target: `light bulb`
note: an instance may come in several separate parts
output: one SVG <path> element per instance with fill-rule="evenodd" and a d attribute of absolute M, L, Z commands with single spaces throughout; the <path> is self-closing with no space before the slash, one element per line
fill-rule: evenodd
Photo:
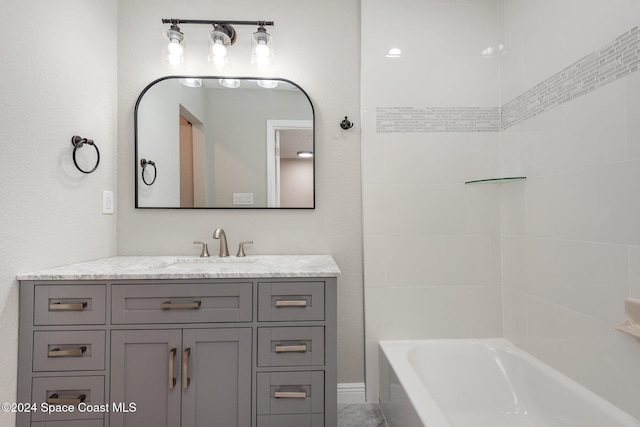
<path fill-rule="evenodd" d="M 173 39 L 171 39 L 168 45 L 168 51 L 170 55 L 178 55 L 178 56 L 183 54 L 184 50 L 183 46 L 181 45 L 179 40 Z"/>
<path fill-rule="evenodd" d="M 222 42 L 221 40 L 215 40 L 213 44 L 211 49 L 214 56 L 215 57 L 222 57 L 226 56 L 227 52 L 227 48 L 226 47 Z"/>
<path fill-rule="evenodd" d="M 255 48 L 255 53 L 257 57 L 265 58 L 269 56 L 270 54 L 270 48 L 266 41 L 259 41 Z"/>
<path fill-rule="evenodd" d="M 218 70 L 225 68 L 227 62 L 225 58 L 226 57 L 214 56 L 210 59 L 213 63 L 215 68 L 220 69 Z"/>
<path fill-rule="evenodd" d="M 167 56 L 167 60 L 170 65 L 172 66 L 176 66 L 181 64 L 182 62 L 182 56 L 180 55 L 175 55 L 171 54 Z"/>

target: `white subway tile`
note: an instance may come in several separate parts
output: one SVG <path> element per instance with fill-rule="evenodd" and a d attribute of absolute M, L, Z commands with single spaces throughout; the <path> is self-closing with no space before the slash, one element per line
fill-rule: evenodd
<path fill-rule="evenodd" d="M 626 246 L 595 243 L 507 236 L 503 238 L 504 280 L 505 285 L 519 291 L 569 308 L 614 324 L 623 317 L 623 303 L 628 293 L 627 264 L 628 253 Z"/>
<path fill-rule="evenodd" d="M 414 235 L 410 236 L 389 236 L 389 245 L 395 250 L 388 255 L 388 264 L 393 266 L 393 278 L 389 278 L 390 286 L 402 287 L 407 286 L 415 287 L 442 286 L 489 286 L 493 285 L 492 268 L 492 257 L 499 255 L 493 253 L 491 238 L 485 235 Z"/>

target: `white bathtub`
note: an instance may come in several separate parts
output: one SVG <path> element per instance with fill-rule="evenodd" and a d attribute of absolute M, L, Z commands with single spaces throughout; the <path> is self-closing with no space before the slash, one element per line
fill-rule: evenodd
<path fill-rule="evenodd" d="M 640 422 L 580 385 L 503 339 L 482 340 L 442 340 L 380 341 L 379 385 L 381 406 L 390 427 L 514 427 L 518 426 L 555 427 L 640 427 Z"/>

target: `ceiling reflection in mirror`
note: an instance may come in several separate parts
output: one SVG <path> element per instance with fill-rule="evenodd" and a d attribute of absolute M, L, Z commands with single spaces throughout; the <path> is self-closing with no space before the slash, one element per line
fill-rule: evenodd
<path fill-rule="evenodd" d="M 281 79 L 273 79 L 201 77 L 180 77 L 176 76 L 159 79 L 147 86 L 138 99 L 135 112 L 136 145 L 135 150 L 136 178 L 136 208 L 282 208 L 311 209 L 315 207 L 315 178 L 314 110 L 308 95 L 295 83 Z"/>

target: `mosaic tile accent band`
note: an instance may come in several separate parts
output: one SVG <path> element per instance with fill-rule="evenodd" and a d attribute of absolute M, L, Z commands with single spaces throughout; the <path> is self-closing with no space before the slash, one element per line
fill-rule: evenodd
<path fill-rule="evenodd" d="M 500 128 L 500 109 L 496 107 L 376 107 L 376 125 L 378 133 L 419 133 L 452 132 L 498 132 Z"/>
<path fill-rule="evenodd" d="M 448 132 L 499 132 L 562 104 L 586 94 L 602 86 L 639 70 L 640 64 L 640 27 L 636 26 L 615 39 L 608 45 L 584 57 L 500 107 L 376 107 L 376 125 L 378 133 L 425 133 Z"/>
<path fill-rule="evenodd" d="M 588 93 L 606 84 L 638 70 L 640 63 L 640 28 L 636 26 L 617 38 L 607 46 L 584 57 L 502 106 L 501 111 L 501 129 L 503 130 L 522 122 L 543 112 Z"/>

